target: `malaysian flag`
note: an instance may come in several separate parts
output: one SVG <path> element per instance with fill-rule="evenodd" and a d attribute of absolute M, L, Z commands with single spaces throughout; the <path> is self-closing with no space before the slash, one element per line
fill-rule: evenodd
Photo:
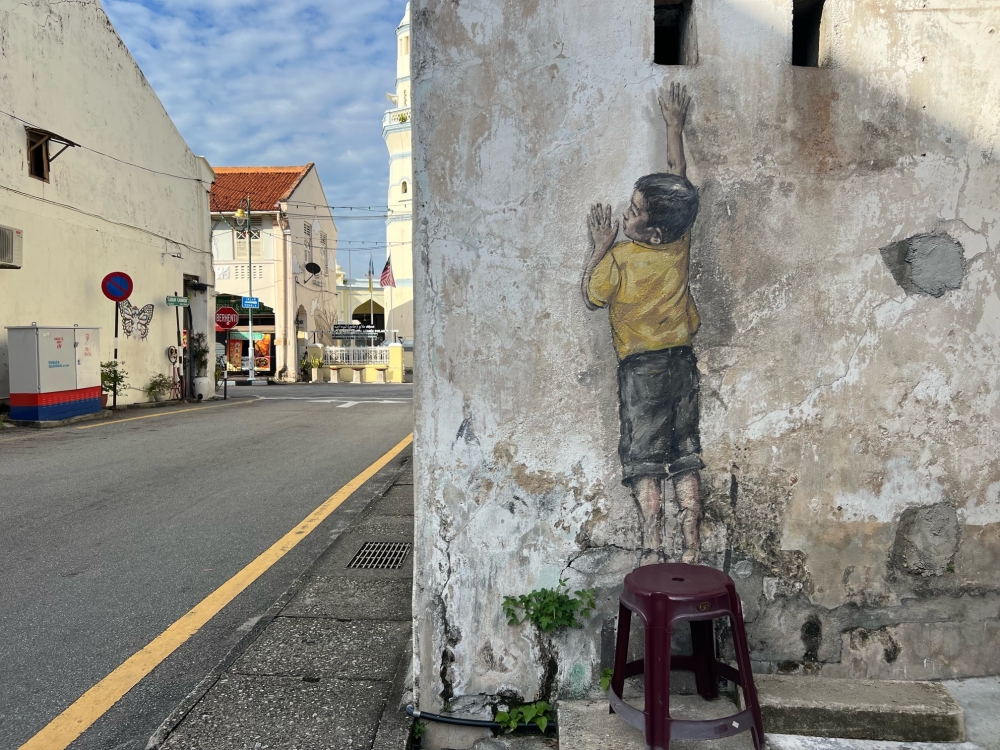
<path fill-rule="evenodd" d="M 389 257 L 381 274 L 380 281 L 380 287 L 396 287 L 396 285 L 391 266 L 391 257 Z"/>

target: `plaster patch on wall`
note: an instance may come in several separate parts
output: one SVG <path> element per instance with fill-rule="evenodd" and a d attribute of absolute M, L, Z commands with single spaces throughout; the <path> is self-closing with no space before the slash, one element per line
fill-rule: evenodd
<path fill-rule="evenodd" d="M 962 246 L 947 234 L 918 234 L 882 248 L 880 252 L 896 283 L 909 294 L 923 294 L 940 298 L 946 291 L 960 288 L 965 274 L 964 252 Z"/>
<path fill-rule="evenodd" d="M 925 373 L 914 389 L 912 395 L 916 401 L 929 401 L 941 405 L 947 404 L 951 399 L 952 392 L 945 373 L 933 367 Z"/>
<path fill-rule="evenodd" d="M 908 458 L 895 458 L 886 463 L 886 477 L 877 496 L 867 489 L 852 493 L 840 493 L 835 496 L 835 506 L 839 509 L 830 516 L 841 521 L 869 521 L 892 522 L 905 508 L 935 504 L 942 501 L 943 487 L 928 474 L 923 474 L 911 468 Z"/>
<path fill-rule="evenodd" d="M 1000 523 L 1000 480 L 989 485 L 984 499 L 974 499 L 971 505 L 967 506 L 963 511 L 959 511 L 960 517 L 965 524 L 982 526 L 992 523 Z"/>

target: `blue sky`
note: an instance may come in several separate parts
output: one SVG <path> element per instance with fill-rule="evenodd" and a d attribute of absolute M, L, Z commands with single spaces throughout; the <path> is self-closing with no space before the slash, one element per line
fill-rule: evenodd
<path fill-rule="evenodd" d="M 405 0 L 154 0 L 102 0 L 105 10 L 191 148 L 217 166 L 316 164 L 329 202 L 336 206 L 386 205 L 388 159 L 381 133 L 381 118 L 388 104 L 384 93 L 394 90 L 396 55 L 395 29 L 405 10 Z M 345 241 L 385 242 L 385 226 L 381 220 L 337 220 L 340 240 L 339 263 L 347 268 L 346 247 L 356 247 L 353 266 L 367 266 L 367 247 Z M 384 262 L 384 249 L 374 249 L 376 269 Z"/>

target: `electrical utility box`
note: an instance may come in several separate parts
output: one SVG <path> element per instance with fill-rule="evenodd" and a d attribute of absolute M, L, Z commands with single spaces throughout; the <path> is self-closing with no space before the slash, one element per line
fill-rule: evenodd
<path fill-rule="evenodd" d="M 17 326 L 7 327 L 10 394 L 10 419 L 31 421 L 54 421 L 101 411 L 100 328 Z"/>

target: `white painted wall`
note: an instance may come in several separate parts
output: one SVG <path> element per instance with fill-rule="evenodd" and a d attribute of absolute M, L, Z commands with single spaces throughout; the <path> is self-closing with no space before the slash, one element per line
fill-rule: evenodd
<path fill-rule="evenodd" d="M 416 682 L 420 709 L 485 712 L 484 701 L 504 691 L 532 701 L 544 689 L 548 655 L 558 656 L 557 691 L 562 695 L 597 693 L 602 619 L 614 616 L 622 578 L 640 560 L 638 515 L 620 476 L 616 366 L 606 311 L 587 312 L 578 287 L 588 248 L 585 218 L 592 203 L 609 203 L 620 216 L 637 177 L 666 168 L 664 128 L 655 97 L 673 82 L 687 85 L 694 100 L 686 129 L 689 175 L 702 196 L 692 244 L 692 287 L 703 321 L 694 343 L 701 375 L 703 562 L 726 569 L 739 560 L 753 655 L 759 669 L 806 660 L 801 626 L 812 616 L 822 624 L 817 663 L 833 674 L 929 678 L 998 672 L 1000 523 L 994 491 L 1000 475 L 1000 303 L 996 265 L 1000 232 L 1000 5 L 987 0 L 966 3 L 828 0 L 823 69 L 790 66 L 792 0 L 694 0 L 699 64 L 669 68 L 654 65 L 651 0 L 520 0 L 494 4 L 415 0 L 413 10 L 415 358 Z M 963 243 L 966 268 L 963 286 L 939 298 L 907 295 L 893 280 L 879 249 L 906 236 L 937 231 Z M 560 576 L 598 590 L 600 611 L 579 630 L 540 638 L 530 626 L 510 627 L 501 612 L 502 597 L 554 586 Z M 961 540 L 948 569 L 928 580 L 892 566 L 905 512 L 930 503 L 957 509 Z M 893 663 L 861 647 L 863 627 L 900 646 Z M 668 494 L 668 529 L 676 507 Z"/>
<path fill-rule="evenodd" d="M 0 326 L 29 324 L 100 326 L 103 360 L 112 359 L 114 307 L 101 293 L 100 281 L 107 272 L 127 271 L 136 283 L 132 304 L 154 304 L 154 317 L 147 340 L 120 338 L 120 356 L 135 388 L 143 388 L 154 373 L 170 373 L 165 349 L 176 341 L 174 312 L 165 305 L 165 296 L 183 292 L 185 273 L 213 284 L 209 236 L 208 188 L 214 176 L 208 164 L 190 151 L 96 0 L 68 3 L 0 0 L 0 109 L 88 147 L 69 149 L 53 162 L 48 185 L 28 175 L 24 123 L 0 113 L 0 224 L 24 229 L 24 267 L 19 270 L 0 270 Z M 0 399 L 8 395 L 6 332 L 0 327 Z M 194 331 L 209 331 L 209 295 L 203 294 L 194 315 Z M 139 390 L 129 390 L 122 401 L 147 400 Z"/>

